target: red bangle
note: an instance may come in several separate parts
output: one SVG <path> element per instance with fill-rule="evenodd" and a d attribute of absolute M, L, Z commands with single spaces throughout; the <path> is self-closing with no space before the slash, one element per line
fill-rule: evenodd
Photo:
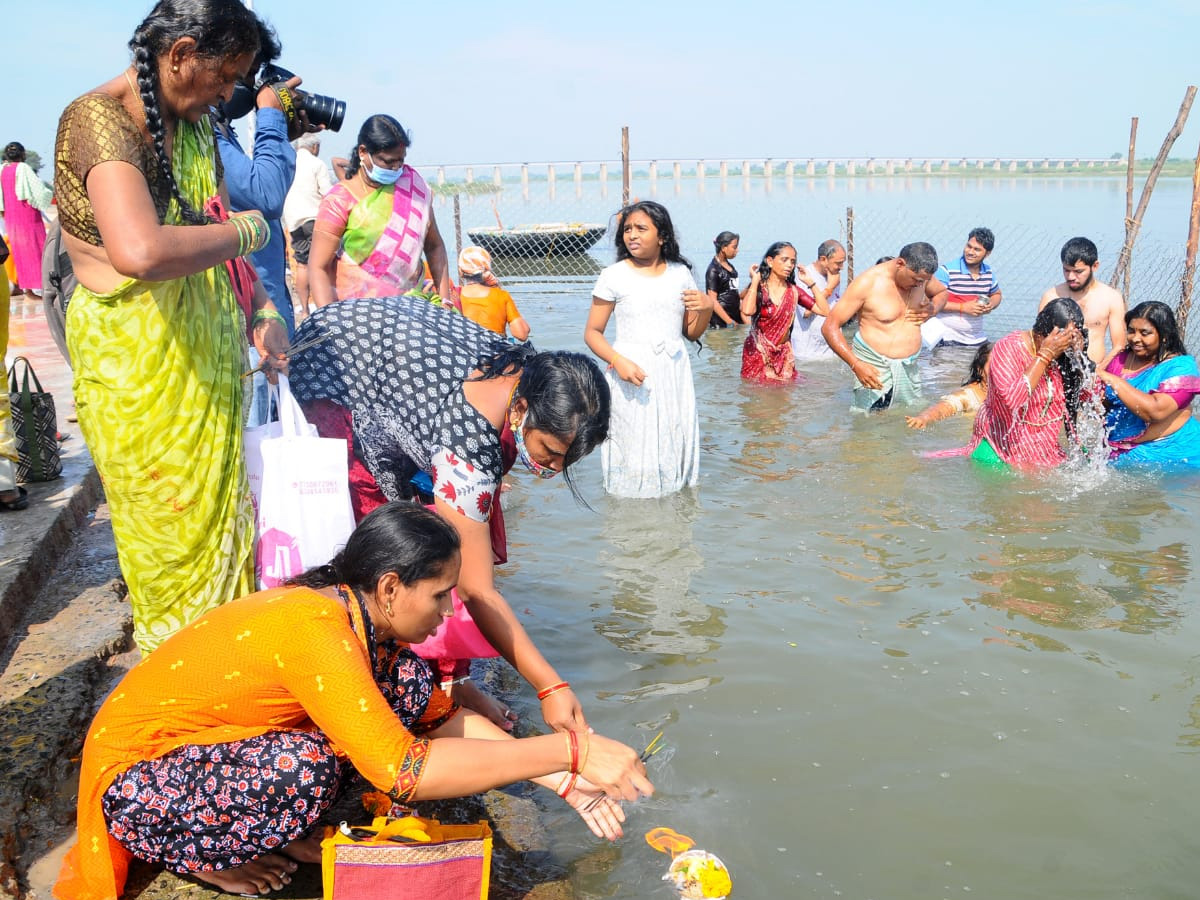
<path fill-rule="evenodd" d="M 574 731 L 568 731 L 568 736 L 570 752 L 570 760 L 569 771 L 573 774 L 579 774 L 579 749 L 577 733 Z"/>
<path fill-rule="evenodd" d="M 537 698 L 540 701 L 545 699 L 552 694 L 570 687 L 568 682 L 563 681 L 542 689 L 537 692 Z"/>
<path fill-rule="evenodd" d="M 574 788 L 578 778 L 578 773 L 573 773 L 569 775 L 564 787 L 558 792 L 560 797 L 564 799 L 567 797 Z M 561 782 L 559 787 L 562 787 Z"/>

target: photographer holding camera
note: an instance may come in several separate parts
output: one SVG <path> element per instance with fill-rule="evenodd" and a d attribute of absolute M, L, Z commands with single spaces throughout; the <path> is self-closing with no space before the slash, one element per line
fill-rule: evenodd
<path fill-rule="evenodd" d="M 260 20 L 259 33 L 260 50 L 250 70 L 254 86 L 244 83 L 236 85 L 232 97 L 213 112 L 217 143 L 232 211 L 260 210 L 270 231 L 270 242 L 251 257 L 255 269 L 273 303 L 290 339 L 295 329 L 293 306 L 286 282 L 285 242 L 281 221 L 284 202 L 296 172 L 296 152 L 289 142 L 305 133 L 340 127 L 345 103 L 295 90 L 302 79 L 272 65 L 282 49 L 272 29 Z M 259 372 L 253 376 L 251 412 L 248 423 L 251 427 L 266 421 L 266 378 Z M 231 122 L 257 108 L 252 157 L 240 145 Z M 251 345 L 251 365 L 258 365 L 257 353 Z M 231 272 L 236 287 L 240 281 L 238 273 Z M 317 124 L 310 119 L 310 111 L 316 113 Z M 317 100 L 315 109 L 306 101 Z"/>

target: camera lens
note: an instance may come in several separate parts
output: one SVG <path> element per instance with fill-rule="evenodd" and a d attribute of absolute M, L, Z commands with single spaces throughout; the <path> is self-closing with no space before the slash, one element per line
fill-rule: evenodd
<path fill-rule="evenodd" d="M 332 97 L 305 92 L 299 103 L 300 107 L 307 113 L 309 121 L 314 125 L 323 125 L 332 131 L 339 131 L 345 118 L 346 106 L 345 102 Z"/>

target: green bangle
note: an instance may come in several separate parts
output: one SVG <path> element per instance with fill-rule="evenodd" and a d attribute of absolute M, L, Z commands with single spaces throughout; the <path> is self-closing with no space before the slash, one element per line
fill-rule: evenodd
<path fill-rule="evenodd" d="M 267 309 L 259 309 L 254 314 L 252 318 L 252 326 L 256 325 L 262 321 L 273 320 L 278 322 L 286 327 L 286 321 L 278 311 Z"/>
<path fill-rule="evenodd" d="M 254 217 L 246 217 L 252 225 L 254 233 L 254 238 L 251 248 L 251 253 L 256 253 L 266 247 L 270 240 L 270 232 L 264 220 L 254 215 Z"/>
<path fill-rule="evenodd" d="M 232 224 L 238 235 L 238 246 L 236 255 L 240 257 L 245 255 L 248 245 L 248 238 L 240 218 L 234 217 L 229 220 L 229 224 Z"/>

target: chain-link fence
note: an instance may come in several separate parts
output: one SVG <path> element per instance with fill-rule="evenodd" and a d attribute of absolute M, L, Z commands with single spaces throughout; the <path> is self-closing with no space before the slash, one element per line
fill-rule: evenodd
<path fill-rule="evenodd" d="M 827 176 L 827 164 L 796 163 L 693 161 L 633 161 L 629 195 L 635 199 L 657 199 L 670 209 L 685 254 L 694 263 L 698 280 L 712 254 L 711 237 L 726 229 L 740 233 L 743 271 L 776 239 L 795 243 L 802 261 L 814 260 L 817 244 L 833 236 L 848 244 L 856 274 L 913 240 L 933 243 L 943 260 L 958 258 L 970 229 L 984 224 L 996 232 L 997 246 L 989 261 L 996 270 L 1006 300 L 986 323 L 993 337 L 1030 325 L 1042 293 L 1063 280 L 1058 251 L 1067 239 L 1080 233 L 1094 239 L 1101 252 L 1100 278 L 1108 280 L 1124 240 L 1124 185 L 1119 166 L 1080 163 L 1060 169 L 1056 163 L 1024 164 L 1018 169 L 962 165 L 947 173 L 935 164 L 930 171 L 857 167 L 851 175 L 843 165 Z M 450 252 L 474 243 L 492 251 L 498 276 L 513 293 L 585 293 L 602 268 L 614 259 L 613 217 L 625 196 L 619 160 L 434 167 L 421 170 L 436 191 L 436 216 Z M 1133 249 L 1129 305 L 1154 298 L 1175 307 L 1180 299 L 1190 186 L 1160 184 L 1154 201 L 1165 208 L 1153 227 L 1143 227 Z M 1190 343 L 1200 348 L 1200 314 L 1189 322 Z"/>

